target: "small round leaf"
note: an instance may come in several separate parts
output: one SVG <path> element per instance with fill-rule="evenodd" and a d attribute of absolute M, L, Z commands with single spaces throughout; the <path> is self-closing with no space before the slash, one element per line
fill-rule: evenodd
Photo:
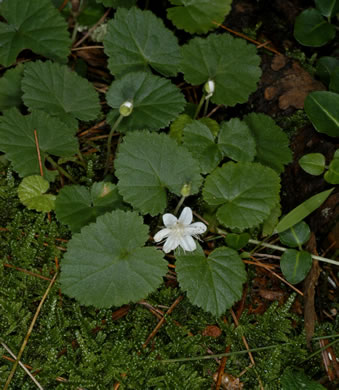
<path fill-rule="evenodd" d="M 221 315 L 237 301 L 242 297 L 242 286 L 246 279 L 246 274 L 245 267 L 239 255 L 235 250 L 225 247 L 220 247 L 216 249 L 206 258 L 201 248 L 199 246 L 196 251 L 184 254 L 176 255 L 176 270 L 179 283 L 181 288 L 186 291 L 189 299 L 192 303 L 196 305 L 218 317 Z"/>
<path fill-rule="evenodd" d="M 324 172 L 325 166 L 325 157 L 323 154 L 319 153 L 312 153 L 305 155 L 299 159 L 299 164 L 303 170 L 312 175 L 320 175 Z"/>
<path fill-rule="evenodd" d="M 329 41 L 334 38 L 336 32 L 335 27 L 327 22 L 320 13 L 317 9 L 311 8 L 304 11 L 298 15 L 295 21 L 294 30 L 294 36 L 297 41 L 301 44 L 305 46 L 315 47 L 319 47 L 325 45 Z"/>
<path fill-rule="evenodd" d="M 322 82 L 328 85 L 330 81 L 330 78 L 332 73 L 336 67 L 339 67 L 339 59 L 338 59 L 334 57 L 327 56 L 325 56 L 318 59 L 316 66 L 316 74 L 320 79 Z"/>
<path fill-rule="evenodd" d="M 331 184 L 339 184 L 339 158 L 334 158 L 331 162 L 328 170 L 325 174 L 324 177 L 327 182 Z"/>
<path fill-rule="evenodd" d="M 312 265 L 312 258 L 310 253 L 305 251 L 298 251 L 294 249 L 287 249 L 281 257 L 280 264 L 282 272 L 284 276 L 289 283 L 296 284 L 304 280 L 310 269 Z"/>
<path fill-rule="evenodd" d="M 311 121 L 313 125 L 318 132 L 326 134 L 333 137 L 339 137 L 339 113 L 338 109 L 339 105 L 339 95 L 333 92 L 323 91 L 316 91 L 308 94 L 305 100 L 304 104 L 304 108 L 307 115 Z"/>
<path fill-rule="evenodd" d="M 54 209 L 54 202 L 56 197 L 51 194 L 44 194 L 49 188 L 49 182 L 40 176 L 34 175 L 23 179 L 18 188 L 18 195 L 20 200 L 27 208 L 43 212 L 49 212 Z"/>
<path fill-rule="evenodd" d="M 163 276 L 166 272 L 167 266 L 162 254 L 153 247 L 142 247 L 148 238 L 148 227 L 144 225 L 141 217 L 137 213 L 117 210 L 98 217 L 96 222 L 84 227 L 81 232 L 74 234 L 68 245 L 68 249 L 62 261 L 61 278 L 61 286 L 64 293 L 77 299 L 81 304 L 94 306 L 100 308 L 115 306 L 137 301 L 144 298 L 161 284 Z"/>
<path fill-rule="evenodd" d="M 300 222 L 294 226 L 280 233 L 279 234 L 280 241 L 285 245 L 289 246 L 290 247 L 300 247 L 309 240 L 311 233 L 310 229 L 308 225 L 308 224 L 303 221 Z"/>

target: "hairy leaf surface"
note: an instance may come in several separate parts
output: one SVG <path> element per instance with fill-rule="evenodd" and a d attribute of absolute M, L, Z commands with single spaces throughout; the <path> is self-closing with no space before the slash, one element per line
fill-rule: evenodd
<path fill-rule="evenodd" d="M 158 72 L 167 76 L 175 76 L 178 71 L 178 66 L 181 60 L 181 54 L 177 40 L 173 33 L 165 27 L 162 20 L 149 11 L 143 11 L 134 7 L 128 10 L 120 7 L 115 14 L 113 19 L 108 24 L 107 33 L 104 40 L 105 52 L 109 57 L 108 66 L 113 75 L 122 75 L 128 72 L 149 70 L 149 66 L 153 68 Z"/>
<path fill-rule="evenodd" d="M 14 63 L 19 53 L 25 49 L 29 49 L 36 53 L 60 62 L 66 63 L 71 43 L 66 22 L 52 4 L 50 0 L 31 0 L 27 1 L 17 0 L 4 0 L 0 5 L 0 15 L 6 19 L 7 23 L 0 22 L 0 63 L 4 66 L 8 66 Z"/>
<path fill-rule="evenodd" d="M 217 213 L 218 220 L 227 227 L 234 228 L 244 229 L 259 225 L 262 222 L 269 216 L 272 209 L 276 204 L 279 198 L 279 193 L 280 187 L 278 174 L 270 168 L 265 167 L 257 163 L 239 163 L 227 162 L 222 167 L 214 170 L 206 179 L 203 191 L 203 198 L 210 206 L 219 206 Z"/>
<path fill-rule="evenodd" d="M 126 135 L 123 142 L 120 146 L 118 154 L 115 161 L 116 175 L 119 180 L 118 185 L 119 191 L 122 195 L 125 201 L 130 203 L 144 214 L 150 213 L 153 216 L 163 212 L 167 205 L 167 190 L 181 197 L 180 192 L 184 184 L 191 184 L 191 194 L 197 193 L 201 184 L 202 179 L 199 173 L 199 166 L 188 151 L 184 147 L 180 146 L 166 134 L 151 133 L 144 131 L 141 132 L 133 132 Z"/>
<path fill-rule="evenodd" d="M 183 46 L 183 60 L 181 67 L 185 80 L 194 85 L 202 84 L 210 80 L 215 81 L 215 92 L 211 98 L 212 103 L 233 106 L 238 103 L 243 103 L 247 102 L 249 95 L 256 90 L 261 72 L 259 65 L 260 61 L 260 57 L 256 54 L 256 49 L 253 45 L 247 44 L 243 39 L 235 38 L 226 33 L 221 34 L 211 34 L 206 38 L 195 37 L 187 44 Z"/>
<path fill-rule="evenodd" d="M 220 247 L 211 252 L 207 259 L 200 246 L 196 251 L 184 254 L 176 254 L 176 269 L 178 280 L 182 289 L 187 292 L 187 296 L 192 303 L 196 305 L 218 317 L 221 315 L 237 301 L 241 298 L 242 292 L 242 286 L 246 279 L 246 273 L 244 265 L 240 257 L 236 251 L 230 248 L 224 247 Z"/>
<path fill-rule="evenodd" d="M 153 247 L 142 247 L 148 238 L 148 227 L 144 225 L 141 217 L 136 212 L 128 212 L 117 210 L 97 218 L 96 222 L 84 227 L 80 233 L 74 234 L 68 245 L 68 249 L 62 261 L 61 280 L 61 285 L 63 293 L 75 298 L 83 305 L 93 305 L 98 308 L 116 306 L 137 301 L 144 298 L 161 284 L 163 276 L 166 272 L 167 266 L 162 254 Z"/>

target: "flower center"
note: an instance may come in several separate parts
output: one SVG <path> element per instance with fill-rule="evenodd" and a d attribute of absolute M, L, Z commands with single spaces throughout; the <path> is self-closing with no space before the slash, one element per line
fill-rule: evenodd
<path fill-rule="evenodd" d="M 174 234 L 179 238 L 184 236 L 185 234 L 185 225 L 177 221 L 173 227 L 172 228 Z"/>

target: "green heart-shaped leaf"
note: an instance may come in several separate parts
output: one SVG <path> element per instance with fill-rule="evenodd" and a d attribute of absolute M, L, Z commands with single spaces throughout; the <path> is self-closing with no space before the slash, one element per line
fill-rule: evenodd
<path fill-rule="evenodd" d="M 242 297 L 242 286 L 246 279 L 246 273 L 244 265 L 240 257 L 236 251 L 232 249 L 224 247 L 220 247 L 211 252 L 207 259 L 199 246 L 196 251 L 184 254 L 176 254 L 176 269 L 178 280 L 182 289 L 187 292 L 187 296 L 192 303 L 196 305 L 218 317 L 221 315 L 237 301 Z"/>

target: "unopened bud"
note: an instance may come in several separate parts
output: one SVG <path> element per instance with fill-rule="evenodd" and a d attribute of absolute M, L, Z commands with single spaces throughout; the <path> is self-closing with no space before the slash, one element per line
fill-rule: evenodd
<path fill-rule="evenodd" d="M 184 184 L 181 190 L 181 194 L 182 196 L 187 197 L 190 195 L 191 191 L 191 184 Z"/>
<path fill-rule="evenodd" d="M 204 91 L 206 94 L 206 95 L 205 99 L 209 99 L 214 93 L 215 91 L 215 82 L 212 80 L 208 80 L 204 85 Z"/>
<path fill-rule="evenodd" d="M 126 117 L 130 115 L 132 113 L 133 109 L 133 103 L 129 101 L 127 101 L 120 105 L 119 112 L 122 116 Z"/>

